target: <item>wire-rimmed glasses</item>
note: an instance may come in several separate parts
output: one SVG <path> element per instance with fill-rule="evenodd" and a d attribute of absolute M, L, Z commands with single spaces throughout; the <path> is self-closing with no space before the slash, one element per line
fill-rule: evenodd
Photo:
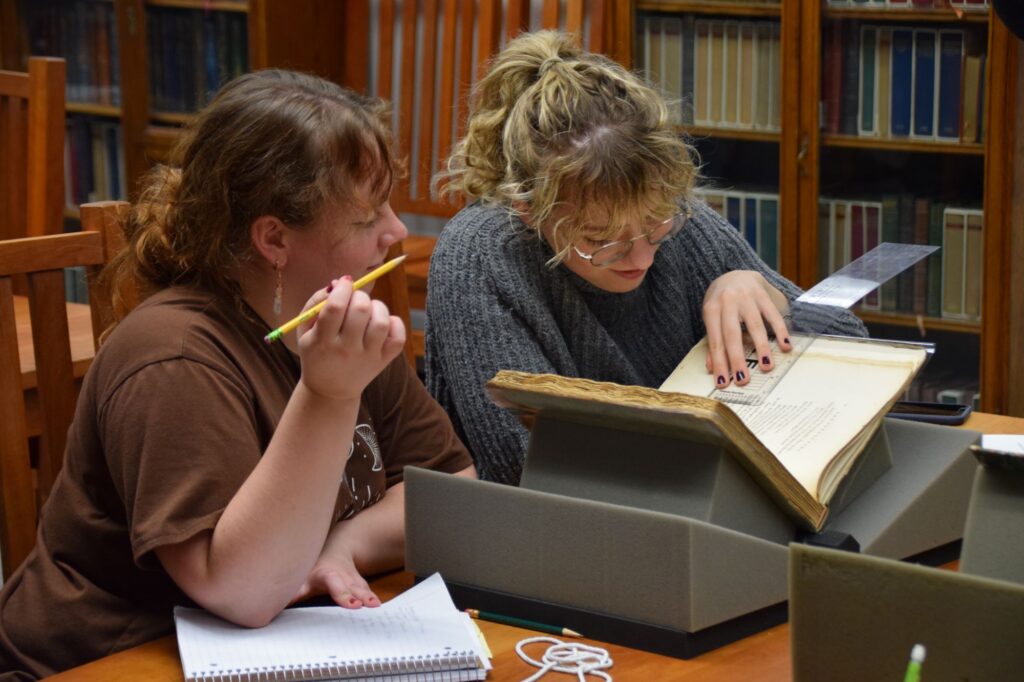
<path fill-rule="evenodd" d="M 573 244 L 573 249 L 578 256 L 590 262 L 593 266 L 601 268 L 609 266 L 624 258 L 631 250 L 635 241 L 645 237 L 650 245 L 656 246 L 664 243 L 676 236 L 690 217 L 690 213 L 687 208 L 671 217 L 658 223 L 640 234 L 625 240 L 620 240 L 606 243 L 596 248 L 590 253 L 581 250 L 579 246 Z"/>

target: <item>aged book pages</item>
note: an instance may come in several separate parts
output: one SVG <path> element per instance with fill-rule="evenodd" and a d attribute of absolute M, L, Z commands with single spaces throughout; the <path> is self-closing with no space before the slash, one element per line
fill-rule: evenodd
<path fill-rule="evenodd" d="M 761 373 L 755 359 L 751 366 L 752 380 L 748 386 L 717 390 L 705 366 L 707 347 L 706 339 L 693 348 L 659 390 L 709 397 L 727 403 L 745 425 L 816 500 L 825 505 L 891 405 L 901 395 L 924 362 L 927 354 L 925 348 L 825 336 L 813 337 L 793 336 L 793 343 L 805 349 L 797 356 L 774 351 L 776 367 L 771 373 Z"/>

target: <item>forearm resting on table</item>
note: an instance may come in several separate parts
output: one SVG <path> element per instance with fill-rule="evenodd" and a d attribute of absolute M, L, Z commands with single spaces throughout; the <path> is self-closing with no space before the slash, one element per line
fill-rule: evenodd
<path fill-rule="evenodd" d="M 353 518 L 337 523 L 330 531 L 322 556 L 327 557 L 336 551 L 343 556 L 350 555 L 357 570 L 363 577 L 402 567 L 404 561 L 405 541 L 405 500 L 404 483 L 398 483 L 387 490 L 382 500 L 363 510 Z M 472 478 L 476 478 L 475 470 L 472 466 L 453 474 Z"/>
<path fill-rule="evenodd" d="M 328 404 L 303 390 L 300 384 L 289 402 L 276 432 L 261 460 L 231 500 L 212 531 L 206 531 L 180 543 L 156 548 L 156 555 L 177 585 L 200 606 L 240 625 L 258 627 L 267 623 L 291 601 L 323 549 L 347 458 L 337 443 L 350 443 L 359 403 Z"/>

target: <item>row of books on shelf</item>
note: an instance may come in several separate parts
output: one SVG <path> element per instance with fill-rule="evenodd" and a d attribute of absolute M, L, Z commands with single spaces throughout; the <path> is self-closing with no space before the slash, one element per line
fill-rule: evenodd
<path fill-rule="evenodd" d="M 65 176 L 65 203 L 70 209 L 91 201 L 111 199 L 122 199 L 127 197 L 122 132 L 119 122 L 72 114 L 67 117 L 66 123 L 64 172 Z"/>
<path fill-rule="evenodd" d="M 120 105 L 121 99 L 118 38 L 115 17 L 115 4 L 110 2 L 91 2 L 84 0 L 46 2 L 26 2 L 25 22 L 30 54 L 37 56 L 63 57 L 66 63 L 67 100 L 74 102 L 97 103 L 107 105 Z"/>
<path fill-rule="evenodd" d="M 983 213 L 980 209 L 957 207 L 927 198 L 907 195 L 889 195 L 878 201 L 856 201 L 826 198 L 819 200 L 819 271 L 823 276 L 834 272 L 882 242 L 926 244 L 940 246 L 939 250 L 907 272 L 903 273 L 862 299 L 861 309 L 972 321 L 981 317 L 983 266 Z"/>
<path fill-rule="evenodd" d="M 739 230 L 765 263 L 774 269 L 778 269 L 779 219 L 779 195 L 770 193 L 734 190 L 722 190 L 707 188 L 695 189 L 695 195 Z"/>
<path fill-rule="evenodd" d="M 828 0 L 827 5 L 831 7 L 846 7 L 890 9 L 910 9 L 949 8 L 967 10 L 983 11 L 989 8 L 989 0 Z"/>
<path fill-rule="evenodd" d="M 942 30 L 861 25 L 857 22 L 827 22 L 826 27 L 822 92 L 824 131 L 831 133 L 888 138 L 907 137 L 949 141 L 980 142 L 983 136 L 984 82 L 985 57 L 975 34 L 958 30 Z"/>
<path fill-rule="evenodd" d="M 652 83 L 661 88 L 673 104 L 672 115 L 677 123 L 714 127 L 772 131 L 779 131 L 781 124 L 781 49 L 780 24 L 776 21 L 697 20 L 692 16 L 681 17 L 650 15 L 637 18 L 637 62 Z"/>
<path fill-rule="evenodd" d="M 229 11 L 211 11 L 158 7 L 147 7 L 148 51 L 152 108 L 165 112 L 186 113 L 201 108 L 224 83 L 248 70 L 247 14 Z"/>

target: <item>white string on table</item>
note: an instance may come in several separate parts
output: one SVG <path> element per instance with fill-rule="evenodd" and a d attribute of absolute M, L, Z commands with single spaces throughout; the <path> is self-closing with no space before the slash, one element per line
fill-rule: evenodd
<path fill-rule="evenodd" d="M 601 678 L 607 682 L 612 682 L 612 676 L 603 671 L 614 664 L 606 649 L 573 642 L 567 643 L 552 637 L 539 636 L 524 639 L 517 643 L 515 650 L 523 661 L 541 670 L 521 682 L 533 682 L 552 670 L 558 672 L 576 675 L 581 682 L 586 682 L 586 675 L 593 675 Z M 550 643 L 540 662 L 535 660 L 524 652 L 524 647 L 534 643 Z"/>

